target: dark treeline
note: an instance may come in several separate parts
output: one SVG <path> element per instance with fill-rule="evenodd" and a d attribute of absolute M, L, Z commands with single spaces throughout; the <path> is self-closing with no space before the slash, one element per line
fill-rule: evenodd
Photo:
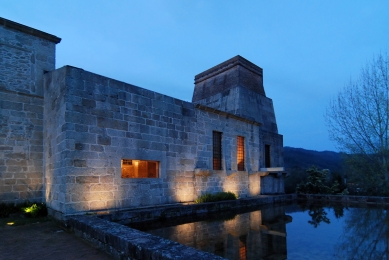
<path fill-rule="evenodd" d="M 319 168 L 324 169 L 328 169 L 332 172 L 343 172 L 342 159 L 342 154 L 340 153 L 329 151 L 320 151 L 322 152 L 311 150 L 307 150 L 300 148 L 286 147 L 284 149 L 284 164 L 287 169 L 298 168 L 302 168 L 307 169 L 313 165 Z"/>
<path fill-rule="evenodd" d="M 344 154 L 330 151 L 320 151 L 308 150 L 300 148 L 284 147 L 284 164 L 285 168 L 289 175 L 286 179 L 285 184 L 285 193 L 294 193 L 298 184 L 302 182 L 306 182 L 308 178 L 308 174 L 307 170 L 313 166 L 320 170 L 321 169 L 328 169 L 329 173 L 327 177 L 327 181 L 329 186 L 336 180 L 340 183 L 344 183 L 344 173 L 343 164 Z"/>

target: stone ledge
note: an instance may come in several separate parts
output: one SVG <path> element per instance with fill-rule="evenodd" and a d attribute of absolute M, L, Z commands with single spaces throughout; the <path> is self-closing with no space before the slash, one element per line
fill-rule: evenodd
<path fill-rule="evenodd" d="M 261 126 L 262 124 L 258 122 L 244 118 L 244 117 L 237 116 L 233 114 L 223 111 L 209 107 L 204 105 L 198 104 L 196 104 L 195 108 L 208 112 L 209 112 L 223 116 L 224 116 L 227 118 L 232 118 L 236 120 L 244 122 L 258 126 Z"/>
<path fill-rule="evenodd" d="M 47 40 L 57 44 L 61 41 L 61 38 L 55 36 L 36 29 L 9 20 L 0 17 L 0 25 L 4 26 L 4 27 L 12 29 L 28 34 Z"/>
<path fill-rule="evenodd" d="M 115 223 L 92 216 L 74 216 L 68 220 L 68 224 L 73 232 L 77 235 L 91 242 L 112 255 L 116 259 L 146 259 L 159 260 L 182 259 L 188 260 L 203 259 L 224 259 L 224 258 L 205 252 L 159 237 L 155 236 Z"/>
<path fill-rule="evenodd" d="M 284 167 L 272 167 L 270 168 L 260 168 L 260 169 L 257 173 L 260 175 L 258 176 L 264 177 L 269 175 L 274 177 L 279 178 L 283 176 L 287 176 L 287 174 L 284 169 Z"/>
<path fill-rule="evenodd" d="M 337 202 L 348 203 L 367 204 L 388 205 L 389 205 L 389 197 L 364 196 L 344 195 L 338 195 L 318 194 L 298 194 L 297 196 L 298 200 L 319 201 L 324 201 Z"/>
<path fill-rule="evenodd" d="M 260 195 L 254 198 L 245 198 L 236 200 L 220 201 L 216 203 L 184 204 L 175 204 L 145 207 L 141 209 L 138 208 L 132 209 L 107 212 L 109 213 L 99 217 L 112 221 L 118 222 L 125 225 L 132 223 L 147 221 L 151 221 L 175 217 L 180 217 L 193 215 L 193 216 L 206 213 L 227 211 L 229 210 L 249 208 L 269 204 L 279 203 L 296 200 L 296 194 L 284 194 L 280 195 Z"/>
<path fill-rule="evenodd" d="M 39 95 L 27 93 L 25 93 L 13 90 L 8 89 L 0 85 L 0 92 L 7 93 L 9 93 L 13 94 L 27 96 L 29 97 L 42 99 L 45 97 Z"/>

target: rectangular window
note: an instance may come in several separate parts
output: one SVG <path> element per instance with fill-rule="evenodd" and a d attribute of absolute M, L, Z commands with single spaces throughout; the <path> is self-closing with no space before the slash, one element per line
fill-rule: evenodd
<path fill-rule="evenodd" d="M 155 161 L 135 160 L 127 159 L 123 159 L 121 164 L 122 172 L 122 178 L 158 178 L 159 168 L 159 162 Z"/>
<path fill-rule="evenodd" d="M 265 145 L 265 166 L 266 168 L 270 168 L 271 166 L 271 162 L 270 149 L 270 145 Z"/>
<path fill-rule="evenodd" d="M 244 171 L 245 165 L 245 152 L 244 141 L 244 137 L 240 136 L 237 136 L 237 165 L 238 171 Z"/>
<path fill-rule="evenodd" d="M 221 167 L 222 161 L 222 146 L 221 144 L 222 134 L 223 133 L 214 131 L 213 134 L 213 169 L 216 170 L 220 170 L 223 168 Z"/>

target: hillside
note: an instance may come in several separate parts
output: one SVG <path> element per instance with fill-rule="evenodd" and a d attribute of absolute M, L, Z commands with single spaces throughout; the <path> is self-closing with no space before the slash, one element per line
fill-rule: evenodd
<path fill-rule="evenodd" d="M 340 153 L 329 151 L 321 151 L 307 150 L 300 148 L 284 147 L 284 164 L 286 169 L 298 168 L 302 169 L 306 169 L 313 165 L 314 165 L 321 169 L 328 169 L 332 172 L 342 172 L 342 154 Z"/>

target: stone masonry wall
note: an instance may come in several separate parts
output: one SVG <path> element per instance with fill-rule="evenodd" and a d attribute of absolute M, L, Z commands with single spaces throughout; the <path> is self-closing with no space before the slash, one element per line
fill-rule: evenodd
<path fill-rule="evenodd" d="M 43 201 L 43 102 L 43 77 L 44 71 L 55 70 L 55 45 L 60 39 L 31 28 L 0 18 L 0 201 L 9 203 L 20 202 L 25 200 L 36 201 Z"/>
<path fill-rule="evenodd" d="M 45 184 L 45 198 L 47 206 L 51 208 L 55 208 L 60 211 L 64 210 L 64 206 L 66 186 L 65 186 L 67 178 L 66 168 L 69 164 L 69 160 L 64 152 L 70 146 L 74 149 L 74 141 L 66 139 L 65 132 L 68 126 L 65 122 L 65 117 L 66 103 L 65 97 L 66 77 L 65 78 L 66 68 L 62 68 L 51 77 L 46 77 L 45 84 L 44 112 L 45 118 L 45 127 L 43 132 L 44 140 Z"/>
<path fill-rule="evenodd" d="M 207 191 L 234 191 L 241 197 L 245 197 L 260 194 L 258 189 L 254 195 L 249 190 L 249 175 L 258 171 L 259 145 L 259 126 L 207 111 L 196 109 L 194 104 L 176 99 L 75 68 L 68 66 L 47 74 L 47 83 L 45 97 L 45 117 L 50 118 L 47 122 L 45 136 L 47 151 L 45 150 L 48 205 L 53 209 L 68 214 L 85 211 L 131 207 L 179 202 L 192 201 L 199 195 Z M 160 178 L 133 179 L 121 178 L 121 159 L 155 160 L 160 162 Z M 223 132 L 223 171 L 212 171 L 212 134 L 213 130 Z M 245 136 L 246 158 L 246 171 L 237 173 L 236 150 L 236 135 Z"/>

